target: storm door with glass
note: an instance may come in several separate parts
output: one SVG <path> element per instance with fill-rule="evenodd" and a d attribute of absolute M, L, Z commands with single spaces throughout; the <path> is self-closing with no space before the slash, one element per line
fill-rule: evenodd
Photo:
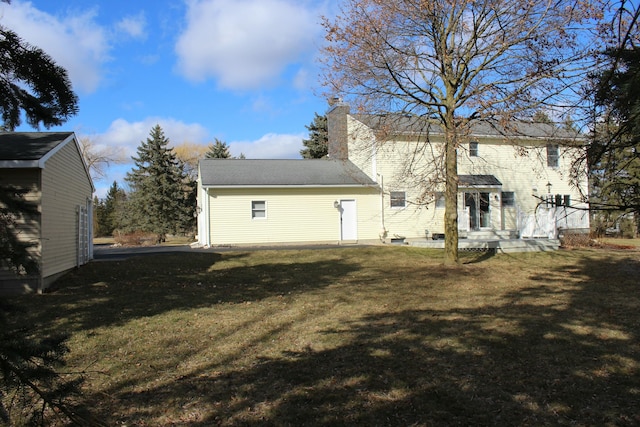
<path fill-rule="evenodd" d="M 469 226 L 470 230 L 478 230 L 482 228 L 488 228 L 491 226 L 490 215 L 490 205 L 489 201 L 490 193 L 486 192 L 464 192 L 464 198 L 465 206 L 468 210 L 469 216 Z"/>

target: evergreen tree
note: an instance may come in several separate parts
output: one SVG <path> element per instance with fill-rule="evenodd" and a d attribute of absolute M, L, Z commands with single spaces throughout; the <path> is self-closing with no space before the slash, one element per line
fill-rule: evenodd
<path fill-rule="evenodd" d="M 7 314 L 16 315 L 17 308 L 0 300 L 0 425 L 12 425 L 13 419 L 20 420 L 20 425 L 48 425 L 45 408 L 52 408 L 59 418 L 62 413 L 73 425 L 103 425 L 97 420 L 92 420 L 81 407 L 71 404 L 69 398 L 80 393 L 81 376 L 72 377 L 59 375 L 58 368 L 64 366 L 64 357 L 69 350 L 65 343 L 69 336 L 63 335 L 51 336 L 41 339 L 35 337 L 35 328 L 17 328 L 8 322 Z"/>
<path fill-rule="evenodd" d="M 0 269 L 8 268 L 14 270 L 17 274 L 26 273 L 26 274 L 38 272 L 38 264 L 29 251 L 29 248 L 35 245 L 35 243 L 29 243 L 19 240 L 16 226 L 19 222 L 26 225 L 34 223 L 38 214 L 37 206 L 25 200 L 24 195 L 29 191 L 11 186 L 4 186 L 0 188 Z"/>
<path fill-rule="evenodd" d="M 127 215 L 130 221 L 129 228 L 155 234 L 157 244 L 165 241 L 167 234 L 173 234 L 186 231 L 192 227 L 194 207 L 190 202 L 190 195 L 194 187 L 172 149 L 167 148 L 169 142 L 160 126 L 156 125 L 150 132 L 150 137 L 137 148 L 137 157 L 133 157 L 135 168 L 125 176 L 131 190 L 127 204 Z"/>
<path fill-rule="evenodd" d="M 324 114 L 321 116 L 314 112 L 315 116 L 313 122 L 309 125 L 305 126 L 309 132 L 309 139 L 304 139 L 303 144 L 305 148 L 300 151 L 301 156 L 306 159 L 321 158 L 326 157 L 328 153 L 328 141 L 327 118 Z"/>
<path fill-rule="evenodd" d="M 94 196 L 93 203 L 93 235 L 96 237 L 102 237 L 107 235 L 104 229 L 104 200 L 100 199 L 96 196 Z"/>
<path fill-rule="evenodd" d="M 604 226 L 610 226 L 618 217 L 633 211 L 636 219 L 636 230 L 640 222 L 640 48 L 633 45 L 628 48 L 612 49 L 605 53 L 611 65 L 609 69 L 595 76 L 595 104 L 604 109 L 598 118 L 599 122 L 595 128 L 594 139 L 588 150 L 591 179 L 591 189 L 590 202 L 592 209 L 598 210 L 612 222 Z"/>
<path fill-rule="evenodd" d="M 120 227 L 120 220 L 126 199 L 126 194 L 124 190 L 118 186 L 116 181 L 114 181 L 107 194 L 104 201 L 105 207 L 105 230 L 107 235 L 112 235 L 115 230 Z"/>
<path fill-rule="evenodd" d="M 65 69 L 55 64 L 51 57 L 39 48 L 31 46 L 23 41 L 16 33 L 0 25 L 0 93 L 0 112 L 3 122 L 2 127 L 6 130 L 13 130 L 20 125 L 23 113 L 29 125 L 37 129 L 41 123 L 46 129 L 61 124 L 78 112 L 78 99 L 73 90 Z"/>
<path fill-rule="evenodd" d="M 228 159 L 232 157 L 230 153 L 228 144 L 216 138 L 214 144 L 209 146 L 209 151 L 205 155 L 205 159 Z"/>
<path fill-rule="evenodd" d="M 0 299 L 0 425 L 13 425 L 15 419 L 22 425 L 45 425 L 46 408 L 51 408 L 58 418 L 66 417 L 68 421 L 78 425 L 101 425 L 97 420 L 82 419 L 67 398 L 79 390 L 79 380 L 61 377 L 57 371 L 58 367 L 64 364 L 64 357 L 68 350 L 65 344 L 67 336 L 52 336 L 39 338 L 37 328 L 25 329 L 8 322 L 8 314 L 17 309 Z M 28 125 L 37 129 L 41 123 L 45 128 L 62 124 L 78 111 L 78 99 L 72 89 L 66 70 L 58 66 L 45 52 L 22 41 L 15 32 L 0 26 L 0 130 L 11 131 L 21 124 L 23 115 Z M 23 225 L 32 223 L 35 216 L 39 215 L 35 206 L 24 199 L 27 190 L 4 185 L 0 190 L 0 268 L 9 268 L 20 274 L 37 272 L 39 267 L 29 251 L 30 244 L 20 241 L 15 227 L 18 222 Z"/>
<path fill-rule="evenodd" d="M 96 236 L 111 236 L 115 230 L 121 227 L 121 218 L 124 216 L 123 211 L 126 200 L 126 193 L 123 189 L 119 187 L 115 180 L 104 198 L 98 202 L 95 206 L 97 224 L 96 231 Z"/>
<path fill-rule="evenodd" d="M 55 335 L 39 338 L 37 329 L 16 326 L 13 322 L 8 322 L 10 316 L 21 310 L 0 299 L 0 425 L 12 425 L 13 420 L 20 420 L 22 425 L 47 425 L 45 408 L 52 408 L 58 415 L 63 414 L 68 420 L 77 425 L 100 425 L 79 415 L 78 408 L 68 402 L 71 396 L 79 394 L 80 377 L 61 376 L 56 369 L 64 365 L 64 357 L 69 350 L 65 343 L 68 337 L 64 335 Z M 24 196 L 29 190 L 6 186 L 0 189 L 0 269 L 10 268 L 18 275 L 36 273 L 39 268 L 38 262 L 31 254 L 29 249 L 34 243 L 25 243 L 17 237 L 16 224 L 27 225 L 37 222 L 38 210 L 36 205 L 25 200 Z"/>

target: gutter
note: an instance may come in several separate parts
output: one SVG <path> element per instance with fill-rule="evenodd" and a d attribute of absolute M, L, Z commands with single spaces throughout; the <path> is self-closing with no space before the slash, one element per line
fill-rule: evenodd
<path fill-rule="evenodd" d="M 236 185 L 202 185 L 202 188 L 207 189 L 245 189 L 268 188 L 277 188 L 281 189 L 296 188 L 363 188 L 361 187 L 375 188 L 379 186 L 375 182 L 370 184 L 352 184 L 336 185 L 332 184 L 324 185 L 320 185 L 316 184 L 312 185 L 286 185 L 282 184 L 264 185 L 258 184 Z"/>

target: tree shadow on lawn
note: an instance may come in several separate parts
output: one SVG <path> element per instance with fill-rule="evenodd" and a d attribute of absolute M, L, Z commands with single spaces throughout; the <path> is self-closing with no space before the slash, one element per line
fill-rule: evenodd
<path fill-rule="evenodd" d="M 633 425 L 640 423 L 640 352 L 639 343 L 640 305 L 637 280 L 640 265 L 638 261 L 609 258 L 596 265 L 588 257 L 580 262 L 533 274 L 530 285 L 504 296 L 499 303 L 473 308 L 430 309 L 391 311 L 367 315 L 344 323 L 341 328 L 324 332 L 352 337 L 349 342 L 331 349 L 288 352 L 278 357 L 262 358 L 253 366 L 222 372 L 212 365 L 168 383 L 140 392 L 108 390 L 128 408 L 119 410 L 129 424 L 162 419 L 156 410 L 167 405 L 179 405 L 183 412 L 183 418 L 172 422 L 190 426 L 229 425 Z M 567 286 L 567 274 L 571 274 L 572 282 Z"/>
<path fill-rule="evenodd" d="M 34 301 L 32 296 L 20 297 L 19 301 L 26 305 L 35 303 L 40 308 L 30 310 L 22 320 L 30 324 L 38 323 L 42 333 L 63 330 L 71 332 L 125 324 L 130 320 L 158 315 L 173 310 L 186 310 L 228 303 L 245 303 L 281 295 L 292 295 L 325 287 L 359 268 L 336 259 L 304 261 L 288 263 L 268 262 L 255 265 L 245 265 L 241 262 L 248 254 L 243 252 L 225 253 L 214 253 L 164 254 L 144 257 L 144 261 L 136 258 L 115 262 L 97 262 L 88 264 L 61 279 L 55 291 Z M 223 260 L 232 265 L 215 271 L 215 265 Z M 48 319 L 60 319 L 58 324 L 46 323 Z M 274 257 L 285 254 L 274 251 Z"/>

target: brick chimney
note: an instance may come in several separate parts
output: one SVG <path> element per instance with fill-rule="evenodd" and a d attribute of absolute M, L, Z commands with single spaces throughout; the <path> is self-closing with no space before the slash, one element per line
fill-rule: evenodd
<path fill-rule="evenodd" d="M 341 160 L 348 160 L 348 141 L 347 116 L 351 110 L 348 104 L 344 103 L 338 98 L 335 98 L 330 101 L 330 108 L 327 114 L 328 142 L 328 157 L 332 159 Z"/>

